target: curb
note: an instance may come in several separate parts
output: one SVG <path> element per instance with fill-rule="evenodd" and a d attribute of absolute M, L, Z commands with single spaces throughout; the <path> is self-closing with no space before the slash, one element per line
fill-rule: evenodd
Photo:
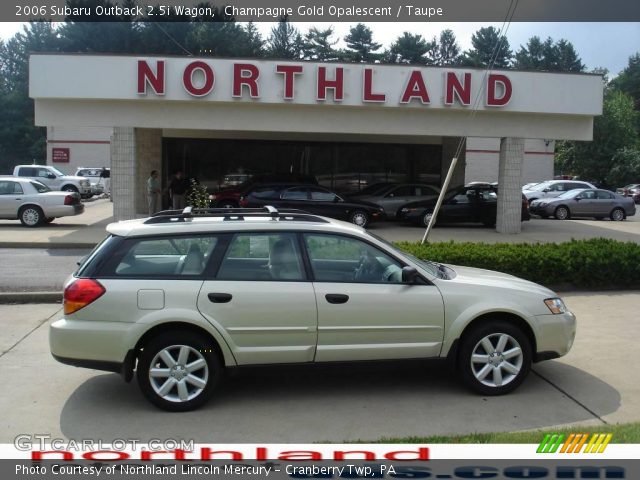
<path fill-rule="evenodd" d="M 50 292 L 4 292 L 0 293 L 0 304 L 17 304 L 40 303 L 60 303 L 62 300 L 62 291 L 52 291 Z"/>
<path fill-rule="evenodd" d="M 27 242 L 0 242 L 0 248 L 17 249 L 85 249 L 92 250 L 98 243 L 63 243 Z"/>

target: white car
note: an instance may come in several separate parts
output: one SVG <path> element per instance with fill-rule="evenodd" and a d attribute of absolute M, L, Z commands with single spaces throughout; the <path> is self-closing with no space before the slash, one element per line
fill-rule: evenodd
<path fill-rule="evenodd" d="M 13 176 L 28 178 L 39 181 L 47 186 L 52 190 L 56 190 L 70 192 L 78 192 L 82 198 L 88 198 L 92 196 L 91 185 L 88 179 L 77 176 L 67 175 L 56 168 L 52 166 L 40 165 L 18 165 L 14 167 Z"/>
<path fill-rule="evenodd" d="M 85 212 L 78 193 L 68 192 L 51 191 L 46 185 L 34 180 L 9 176 L 0 176 L 0 219 L 19 219 L 26 227 L 36 227 L 51 222 L 58 217 L 77 215 Z"/>
<path fill-rule="evenodd" d="M 64 315 L 50 327 L 50 349 L 56 360 L 71 365 L 121 373 L 128 382 L 135 372 L 140 388 L 149 401 L 165 410 L 186 411 L 202 405 L 214 392 L 225 368 L 245 365 L 429 358 L 448 358 L 468 386 L 486 396 L 508 393 L 524 382 L 532 363 L 565 355 L 573 345 L 577 320 L 555 293 L 544 287 L 512 276 L 491 271 L 441 264 L 417 259 L 355 225 L 298 211 L 278 211 L 274 208 L 198 210 L 186 209 L 183 213 L 169 212 L 149 218 L 109 224 L 109 236 L 92 252 L 64 286 Z"/>
<path fill-rule="evenodd" d="M 110 193 L 110 168 L 80 167 L 78 167 L 76 171 L 75 175 L 81 177 L 86 178 L 90 181 L 92 194 L 95 195 L 101 195 L 104 193 Z"/>
<path fill-rule="evenodd" d="M 538 199 L 545 199 L 554 198 L 565 193 L 566 192 L 577 189 L 592 189 L 597 188 L 588 182 L 571 180 L 552 180 L 539 183 L 527 188 L 523 187 L 522 192 L 530 203 Z"/>

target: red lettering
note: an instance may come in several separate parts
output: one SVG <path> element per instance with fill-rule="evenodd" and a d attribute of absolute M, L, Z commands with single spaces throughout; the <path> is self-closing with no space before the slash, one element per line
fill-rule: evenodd
<path fill-rule="evenodd" d="M 278 460 L 322 460 L 322 456 L 319 452 L 311 451 L 287 451 L 279 453 Z"/>
<path fill-rule="evenodd" d="M 373 76 L 373 69 L 369 68 L 365 68 L 364 71 L 363 94 L 363 102 L 386 102 L 386 94 L 377 94 L 372 92 Z"/>
<path fill-rule="evenodd" d="M 126 460 L 130 458 L 130 455 L 125 452 L 119 451 L 101 451 L 89 451 L 82 454 L 82 457 L 86 460 L 94 460 L 115 461 Z M 115 455 L 115 458 L 101 458 L 97 455 L 103 455 L 101 454 L 111 455 Z"/>
<path fill-rule="evenodd" d="M 389 460 L 406 461 L 404 460 L 413 461 L 417 460 L 424 461 L 429 461 L 429 448 L 424 447 L 420 447 L 417 452 L 413 451 L 396 451 L 385 453 L 384 457 Z M 405 456 L 406 454 L 417 455 L 417 458 L 408 458 Z M 398 458 L 398 454 L 402 454 L 402 458 Z"/>
<path fill-rule="evenodd" d="M 249 93 L 252 98 L 259 98 L 259 91 L 257 81 L 259 75 L 259 71 L 258 67 L 252 64 L 234 64 L 233 83 L 233 97 L 242 97 L 242 86 L 245 85 L 249 87 Z M 244 74 L 248 72 L 248 75 Z"/>
<path fill-rule="evenodd" d="M 173 459 L 178 460 L 186 460 L 185 454 L 185 450 L 181 449 L 176 449 L 171 451 L 146 451 L 148 450 L 141 451 L 140 460 L 145 461 L 152 460 L 154 455 L 159 454 L 169 454 L 169 455 L 173 454 Z"/>
<path fill-rule="evenodd" d="M 317 90 L 317 100 L 322 101 L 326 101 L 327 90 L 332 88 L 333 92 L 334 101 L 338 102 L 343 100 L 343 73 L 344 69 L 341 67 L 335 67 L 335 80 L 328 80 L 326 77 L 326 67 L 318 67 Z"/>
<path fill-rule="evenodd" d="M 457 76 L 454 72 L 448 72 L 446 79 L 446 88 L 445 105 L 452 105 L 454 102 L 454 94 L 458 99 L 462 105 L 470 105 L 471 93 L 471 73 L 465 73 L 463 83 L 461 84 Z"/>
<path fill-rule="evenodd" d="M 193 96 L 204 96 L 210 93 L 213 89 L 215 78 L 213 70 L 208 64 L 202 61 L 194 61 L 185 68 L 183 75 L 183 86 L 188 93 Z M 201 71 L 204 76 L 204 84 L 200 87 L 195 86 L 193 82 L 193 76 L 196 71 Z"/>
<path fill-rule="evenodd" d="M 200 460 L 212 460 L 212 455 L 223 454 L 228 454 L 232 457 L 229 459 L 237 461 L 243 460 L 243 456 L 240 452 L 236 451 L 213 451 L 207 447 L 202 447 L 201 450 Z"/>
<path fill-rule="evenodd" d="M 296 65 L 277 65 L 276 72 L 284 75 L 284 94 L 283 98 L 286 100 L 293 100 L 295 95 L 294 84 L 295 75 L 303 73 L 303 67 Z"/>
<path fill-rule="evenodd" d="M 37 461 L 43 460 L 43 455 L 48 454 L 62 455 L 62 459 L 67 461 L 68 460 L 73 460 L 74 458 L 73 454 L 68 451 L 55 450 L 51 451 L 31 451 L 31 459 Z"/>
<path fill-rule="evenodd" d="M 376 457 L 374 453 L 370 451 L 334 451 L 334 460 L 338 461 L 339 460 L 345 460 L 346 455 L 357 454 L 361 454 L 364 456 L 364 460 L 376 460 Z"/>
<path fill-rule="evenodd" d="M 423 104 L 428 104 L 430 101 L 424 80 L 420 71 L 415 70 L 411 73 L 404 92 L 402 96 L 401 103 L 409 103 L 410 100 L 414 98 L 419 98 Z"/>
<path fill-rule="evenodd" d="M 505 75 L 497 74 L 490 74 L 488 79 L 487 88 L 487 106 L 505 106 L 509 101 L 512 94 L 512 86 L 510 80 Z M 501 84 L 502 96 L 497 97 L 498 84 Z"/>
<path fill-rule="evenodd" d="M 137 93 L 140 95 L 146 95 L 147 84 L 150 85 L 156 95 L 165 95 L 165 61 L 161 60 L 156 62 L 156 72 L 154 73 L 148 63 L 144 60 L 139 60 L 137 64 L 138 68 L 137 75 Z"/>

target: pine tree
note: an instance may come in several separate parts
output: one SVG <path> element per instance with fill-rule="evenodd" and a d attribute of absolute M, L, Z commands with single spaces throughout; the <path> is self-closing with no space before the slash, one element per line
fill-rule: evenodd
<path fill-rule="evenodd" d="M 472 35 L 472 49 L 465 52 L 462 59 L 462 63 L 468 66 L 481 67 L 506 68 L 510 65 L 513 55 L 506 37 L 500 35 L 500 33 L 494 26 L 481 28 Z"/>
<path fill-rule="evenodd" d="M 356 62 L 371 62 L 379 58 L 380 54 L 374 53 L 381 48 L 381 44 L 374 42 L 372 30 L 360 22 L 355 27 L 351 27 L 348 35 L 344 37 L 347 47 L 346 55 L 349 60 Z"/>

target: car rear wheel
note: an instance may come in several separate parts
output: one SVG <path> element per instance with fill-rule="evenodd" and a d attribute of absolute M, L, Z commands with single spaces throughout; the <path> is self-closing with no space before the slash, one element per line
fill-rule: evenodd
<path fill-rule="evenodd" d="M 169 411 L 188 411 L 199 407 L 209 399 L 222 374 L 222 367 L 214 346 L 205 337 L 189 332 L 174 332 L 163 333 L 152 339 L 144 348 L 137 367 L 137 379 L 142 392 L 149 401 L 160 408 Z"/>
<path fill-rule="evenodd" d="M 77 193 L 80 191 L 73 185 L 65 185 L 62 189 L 62 191 L 69 192 L 73 192 Z"/>
<path fill-rule="evenodd" d="M 35 206 L 26 206 L 21 209 L 19 213 L 19 218 L 22 224 L 27 227 L 36 227 L 41 225 L 45 219 L 43 212 L 39 207 Z"/>
<path fill-rule="evenodd" d="M 569 218 L 570 218 L 570 213 L 567 207 L 563 206 L 559 206 L 561 207 L 556 208 L 554 215 L 558 220 L 565 220 Z"/>
<path fill-rule="evenodd" d="M 367 213 L 361 210 L 355 210 L 350 216 L 350 222 L 360 227 L 364 227 L 368 224 L 369 220 L 369 217 Z"/>
<path fill-rule="evenodd" d="M 625 215 L 624 211 L 620 208 L 616 208 L 611 212 L 610 216 L 611 220 L 616 221 L 620 221 L 624 220 L 625 216 Z"/>
<path fill-rule="evenodd" d="M 468 387 L 484 395 L 499 395 L 509 393 L 515 389 L 523 382 L 530 370 L 532 358 L 530 342 L 520 328 L 506 321 L 495 320 L 473 327 L 463 338 L 460 351 L 458 366 L 461 378 Z"/>

